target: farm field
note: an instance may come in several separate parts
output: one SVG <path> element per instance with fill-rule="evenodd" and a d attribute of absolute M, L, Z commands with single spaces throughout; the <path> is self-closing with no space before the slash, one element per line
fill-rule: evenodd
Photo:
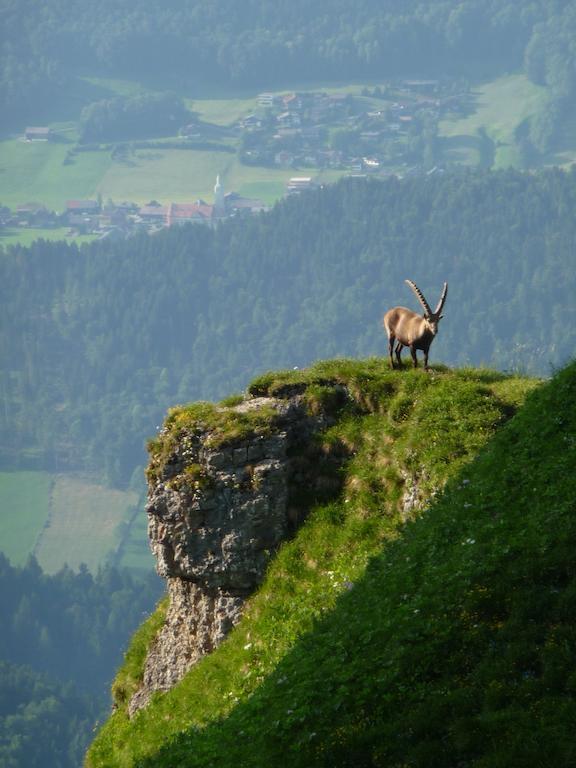
<path fill-rule="evenodd" d="M 444 140 L 445 151 L 448 158 L 469 165 L 477 165 L 482 163 L 482 135 L 494 144 L 492 161 L 495 168 L 519 166 L 519 158 L 514 140 L 515 131 L 522 122 L 536 113 L 546 98 L 546 88 L 532 84 L 524 75 L 508 75 L 473 89 L 470 115 L 442 120 L 439 125 L 439 134 Z"/>
<path fill-rule="evenodd" d="M 72 144 L 53 142 L 28 142 L 17 139 L 0 141 L 0 203 L 11 208 L 31 202 L 39 203 L 52 210 L 63 211 L 67 200 L 77 198 L 90 198 L 95 196 L 97 187 L 111 161 L 110 152 L 78 152 L 71 163 L 65 164 L 65 157 Z"/>
<path fill-rule="evenodd" d="M 193 201 L 200 198 L 212 203 L 215 179 L 219 173 L 227 191 L 235 191 L 248 196 L 259 196 L 266 204 L 272 204 L 284 194 L 287 180 L 297 172 L 290 169 L 261 168 L 242 165 L 235 155 L 227 152 L 166 149 L 148 149 L 134 150 L 127 161 L 112 161 L 109 149 L 78 153 L 71 165 L 62 165 L 66 150 L 61 146 L 48 143 L 28 143 L 13 140 L 0 143 L 0 203 L 12 207 L 29 202 L 37 202 L 61 213 L 65 208 L 66 200 L 76 198 L 95 198 L 99 193 L 104 200 L 111 198 L 116 201 L 127 200 L 143 204 L 155 199 L 163 203 Z M 53 239 L 63 239 L 65 233 L 54 230 L 43 230 L 30 238 L 46 237 Z M 23 242 L 18 231 L 8 232 L 0 243 Z M 332 181 L 343 174 L 331 171 L 320 176 L 319 181 Z M 306 169 L 305 175 L 319 176 L 315 169 Z M 24 240 L 30 240 L 29 232 L 23 232 Z"/>
<path fill-rule="evenodd" d="M 23 566 L 31 552 L 49 516 L 51 490 L 54 477 L 47 472 L 23 471 L 21 472 L 0 472 L 0 549 L 14 566 Z"/>
<path fill-rule="evenodd" d="M 75 570 L 84 562 L 92 573 L 106 561 L 107 556 L 118 547 L 123 522 L 129 515 L 130 507 L 137 502 L 137 494 L 103 487 L 79 477 L 71 475 L 55 475 L 52 491 L 49 523 L 41 533 L 35 548 L 35 554 L 43 570 L 50 574 L 56 572 L 66 563 Z"/>
<path fill-rule="evenodd" d="M 24 228 L 13 227 L 0 230 L 0 246 L 6 246 L 18 244 L 27 247 L 37 240 L 41 239 L 55 241 L 64 241 L 73 242 L 79 245 L 85 243 L 91 242 L 98 238 L 94 235 L 88 235 L 70 236 L 68 227 L 44 229 L 45 228 Z"/>
<path fill-rule="evenodd" d="M 200 198 L 212 203 L 215 179 L 218 174 L 227 191 L 235 191 L 248 196 L 257 194 L 266 203 L 271 204 L 284 194 L 286 182 L 296 173 L 292 170 L 258 168 L 242 165 L 235 155 L 226 152 L 166 149 L 168 150 L 137 150 L 132 153 L 128 163 L 112 163 L 97 186 L 97 191 L 104 199 L 129 200 L 143 204 L 153 199 L 163 202 L 190 202 Z M 306 174 L 317 176 L 318 172 L 312 169 Z"/>
<path fill-rule="evenodd" d="M 185 100 L 189 109 L 198 114 L 201 120 L 220 126 L 229 126 L 256 108 L 257 101 L 255 94 L 245 98 L 232 97 L 228 98 L 204 99 L 187 99 Z"/>
<path fill-rule="evenodd" d="M 154 568 L 155 561 L 149 546 L 147 531 L 147 518 L 143 509 L 138 509 L 133 518 L 122 545 L 119 554 L 120 555 L 116 561 L 117 566 L 129 569 L 135 572 L 148 572 Z"/>
<path fill-rule="evenodd" d="M 30 554 L 34 553 L 44 570 L 49 573 L 57 572 L 65 563 L 76 570 L 83 561 L 93 572 L 118 550 L 121 554 L 116 564 L 140 570 L 151 570 L 153 563 L 147 544 L 145 513 L 141 510 L 134 514 L 139 494 L 104 487 L 79 476 L 35 471 L 0 472 L 0 549 L 10 560 L 13 565 L 24 565 Z M 120 547 L 122 536 L 126 537 L 125 546 Z"/>

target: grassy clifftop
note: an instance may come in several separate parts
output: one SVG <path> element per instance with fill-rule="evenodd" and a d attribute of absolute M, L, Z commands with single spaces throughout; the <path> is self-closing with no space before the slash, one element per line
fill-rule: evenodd
<path fill-rule="evenodd" d="M 352 399 L 335 411 L 336 423 L 319 439 L 329 445 L 340 441 L 350 452 L 341 495 L 332 501 L 314 506 L 302 528 L 272 559 L 264 584 L 249 602 L 243 620 L 219 649 L 203 660 L 170 693 L 158 696 L 130 722 L 124 704 L 138 680 L 147 643 L 162 620 L 162 608 L 137 634 L 114 686 L 118 708 L 99 733 L 87 757 L 88 766 L 407 766 L 569 766 L 576 760 L 572 725 L 576 716 L 574 664 L 576 637 L 572 619 L 576 606 L 575 545 L 576 364 L 543 385 L 482 370 L 390 371 L 380 362 L 331 361 L 308 370 L 263 376 L 251 385 L 253 395 L 272 394 L 295 384 L 305 387 L 311 409 L 330 402 L 334 382 L 345 383 Z M 427 510 L 405 519 L 411 499 Z"/>

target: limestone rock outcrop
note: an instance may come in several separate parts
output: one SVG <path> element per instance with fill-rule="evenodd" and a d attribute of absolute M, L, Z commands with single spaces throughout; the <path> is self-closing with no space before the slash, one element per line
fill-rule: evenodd
<path fill-rule="evenodd" d="M 146 704 L 154 691 L 167 690 L 177 683 L 194 663 L 217 646 L 241 617 L 244 601 L 262 581 L 269 557 L 305 516 L 307 499 L 334 493 L 339 483 L 337 468 L 345 454 L 328 450 L 315 442 L 314 436 L 331 424 L 331 417 L 321 408 L 309 408 L 303 389 L 291 388 L 277 397 L 252 397 L 232 407 L 215 407 L 218 419 L 244 419 L 244 429 L 229 436 L 218 431 L 210 421 L 199 419 L 175 430 L 167 426 L 159 437 L 165 447 L 160 456 L 152 457 L 149 470 L 148 531 L 159 574 L 167 580 L 169 603 L 166 621 L 148 652 L 142 685 L 129 704 L 130 715 Z M 344 402 L 348 395 L 343 387 L 335 389 L 337 399 Z"/>

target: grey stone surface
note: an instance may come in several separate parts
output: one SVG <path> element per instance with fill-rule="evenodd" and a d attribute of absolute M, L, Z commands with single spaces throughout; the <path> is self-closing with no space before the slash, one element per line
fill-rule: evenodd
<path fill-rule="evenodd" d="M 180 680 L 192 665 L 221 642 L 240 616 L 243 601 L 241 597 L 216 591 L 207 591 L 194 583 L 175 578 L 168 580 L 169 606 L 165 623 L 149 651 L 144 673 L 143 685 L 131 700 L 128 711 L 130 716 L 147 704 L 153 692 L 168 690 Z"/>
<path fill-rule="evenodd" d="M 315 489 L 317 468 L 315 460 L 306 458 L 313 434 L 330 422 L 323 414 L 309 415 L 304 407 L 301 394 L 290 393 L 290 399 L 254 398 L 234 407 L 241 411 L 272 407 L 277 416 L 271 419 L 271 433 L 251 435 L 232 444 L 213 448 L 210 430 L 182 434 L 160 471 L 149 483 L 147 510 L 149 538 L 159 574 L 167 580 L 170 603 L 166 622 L 149 651 L 145 666 L 143 684 L 130 703 L 130 715 L 145 705 L 155 690 L 169 690 L 204 655 L 216 647 L 240 618 L 244 601 L 262 581 L 270 555 L 304 516 L 290 501 L 290 488 L 295 483 Z M 191 477 L 185 473 L 189 466 L 200 467 Z M 298 453 L 297 471 L 290 455 Z"/>

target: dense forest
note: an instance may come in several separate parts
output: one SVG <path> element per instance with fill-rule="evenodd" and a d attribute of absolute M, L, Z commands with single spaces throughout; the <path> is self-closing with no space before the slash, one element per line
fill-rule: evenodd
<path fill-rule="evenodd" d="M 152 136 L 173 135 L 178 127 L 187 121 L 191 121 L 193 116 L 186 108 L 181 100 L 173 94 L 149 94 L 123 98 L 119 97 L 97 101 L 85 107 L 80 115 L 80 136 L 82 141 L 87 142 L 95 141 L 139 138 Z"/>
<path fill-rule="evenodd" d="M 320 4 L 297 0 L 288 5 L 268 0 L 251 0 L 241 4 L 228 0 L 209 3 L 172 0 L 162 5 L 145 0 L 105 0 L 94 7 L 77 0 L 52 0 L 39 4 L 31 0 L 0 0 L 0 24 L 3 34 L 0 51 L 0 110 L 6 125 L 15 125 L 59 100 L 63 90 L 70 90 L 75 76 L 81 72 L 98 72 L 107 76 L 153 79 L 165 87 L 167 80 L 194 93 L 214 85 L 265 87 L 323 79 L 381 78 L 402 74 L 454 74 L 477 78 L 523 68 L 534 81 L 549 84 L 557 100 L 573 94 L 576 86 L 576 9 L 572 3 L 537 0 L 528 4 L 518 0 L 406 2 L 395 0 L 359 0 L 353 4 L 339 0 L 325 0 Z"/>
<path fill-rule="evenodd" d="M 26 666 L 18 666 L 0 661 L 0 764 L 4 768 L 76 768 L 81 762 L 99 711 L 92 699 L 86 695 L 81 695 L 71 686 L 56 682 Z"/>
<path fill-rule="evenodd" d="M 575 354 L 576 334 L 574 299 L 576 288 L 576 172 L 551 171 L 537 174 L 506 173 L 435 174 L 424 178 L 379 182 L 354 179 L 287 200 L 259 217 L 232 219 L 213 229 L 194 225 L 114 243 L 104 241 L 85 247 L 38 241 L 31 248 L 9 247 L 0 258 L 1 309 L 0 354 L 4 365 L 0 382 L 1 459 L 5 466 L 87 469 L 102 472 L 110 483 L 126 483 L 145 464 L 144 444 L 171 405 L 196 399 L 214 399 L 244 388 L 252 375 L 269 368 L 303 366 L 321 357 L 386 355 L 381 318 L 387 308 L 401 303 L 419 309 L 403 279 L 415 279 L 431 303 L 436 303 L 444 280 L 450 287 L 439 335 L 431 350 L 431 363 L 487 365 L 545 375 Z"/>
<path fill-rule="evenodd" d="M 135 581 L 127 572 L 107 567 L 94 576 L 82 568 L 76 573 L 67 568 L 52 576 L 45 575 L 32 557 L 24 568 L 16 568 L 0 553 L 0 739 L 0 764 L 6 768 L 38 767 L 75 768 L 79 765 L 97 719 L 102 718 L 109 708 L 108 688 L 127 640 L 160 595 L 161 586 L 158 578 L 151 574 L 144 580 Z"/>

